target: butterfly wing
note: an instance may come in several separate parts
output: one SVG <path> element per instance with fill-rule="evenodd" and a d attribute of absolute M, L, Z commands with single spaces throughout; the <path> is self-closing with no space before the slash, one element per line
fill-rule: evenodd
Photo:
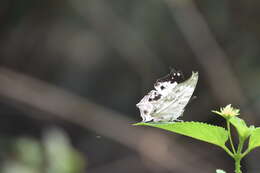
<path fill-rule="evenodd" d="M 155 107 L 159 108 L 152 114 L 152 117 L 154 117 L 154 121 L 173 121 L 175 120 L 183 114 L 185 106 L 187 105 L 195 89 L 198 79 L 198 74 L 197 72 L 193 72 L 191 77 L 187 80 L 183 82 L 178 84 L 164 97 L 158 102 L 158 106 Z"/>

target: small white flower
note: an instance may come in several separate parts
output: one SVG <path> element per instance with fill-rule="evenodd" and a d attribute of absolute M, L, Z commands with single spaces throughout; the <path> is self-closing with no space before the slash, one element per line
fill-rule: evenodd
<path fill-rule="evenodd" d="M 228 119 L 234 116 L 236 116 L 240 114 L 240 112 L 239 114 L 240 110 L 232 107 L 230 103 L 229 105 L 228 105 L 225 107 L 220 108 L 220 111 L 217 111 L 213 110 L 212 112 L 222 116 L 223 117 Z"/>
<path fill-rule="evenodd" d="M 168 75 L 160 79 L 158 79 L 154 85 L 155 90 L 150 91 L 137 105 L 140 110 L 140 112 L 143 122 L 151 121 L 158 122 L 162 122 L 173 121 L 177 120 L 183 114 L 185 106 L 187 105 L 193 93 L 197 83 L 198 79 L 198 72 L 193 72 L 191 77 L 187 80 L 183 82 L 183 75 L 179 72 L 172 70 Z"/>

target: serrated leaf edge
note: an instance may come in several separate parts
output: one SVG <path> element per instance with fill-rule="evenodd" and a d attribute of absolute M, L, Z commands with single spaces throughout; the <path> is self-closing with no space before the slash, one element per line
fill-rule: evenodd
<path fill-rule="evenodd" d="M 200 124 L 209 126 L 214 127 L 216 127 L 222 129 L 226 131 L 227 130 L 223 127 L 219 126 L 206 123 L 202 122 L 194 121 L 184 121 L 182 122 L 174 122 L 158 123 L 153 123 L 155 122 L 151 123 L 147 123 L 143 122 L 133 124 L 133 125 L 138 126 L 145 126 L 158 125 L 162 125 L 166 124 L 164 125 L 177 124 Z"/>

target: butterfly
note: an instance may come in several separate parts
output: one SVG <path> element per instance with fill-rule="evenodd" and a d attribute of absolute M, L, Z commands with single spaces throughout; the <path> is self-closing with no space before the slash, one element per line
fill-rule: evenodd
<path fill-rule="evenodd" d="M 154 89 L 152 90 L 146 95 L 142 98 L 140 102 L 136 105 L 139 109 L 143 122 L 147 122 L 151 121 L 158 122 L 167 122 L 178 121 L 178 118 L 183 115 L 184 110 L 190 99 L 196 87 L 198 79 L 198 72 L 192 72 L 190 79 L 184 80 L 183 74 L 179 71 L 172 69 L 169 74 L 157 80 L 154 84 Z"/>

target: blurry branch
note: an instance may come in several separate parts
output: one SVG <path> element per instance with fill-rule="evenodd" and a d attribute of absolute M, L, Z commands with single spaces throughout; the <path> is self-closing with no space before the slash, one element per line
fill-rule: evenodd
<path fill-rule="evenodd" d="M 228 61 L 227 55 L 225 53 L 218 44 L 210 30 L 205 20 L 202 15 L 197 8 L 192 0 L 165 0 L 171 10 L 172 14 L 185 38 L 191 48 L 195 54 L 198 61 L 201 64 L 205 71 L 211 88 L 212 88 L 213 93 L 220 103 L 229 103 L 238 104 L 246 109 L 249 118 L 251 121 L 255 118 L 252 116 L 252 112 L 248 106 L 247 99 L 240 87 L 239 82 L 232 70 L 232 67 Z"/>
<path fill-rule="evenodd" d="M 112 48 L 116 49 L 119 54 L 127 61 L 140 76 L 145 86 L 147 82 L 151 81 L 151 76 L 155 76 L 153 74 L 161 73 L 161 71 L 164 67 L 161 61 L 155 54 L 146 44 L 141 35 L 135 30 L 127 23 L 117 15 L 113 11 L 112 7 L 104 0 L 92 0 L 84 1 L 79 0 L 71 2 L 82 16 L 86 19 L 95 30 L 99 34 L 109 43 Z"/>
<path fill-rule="evenodd" d="M 197 164 L 197 159 L 198 155 L 190 153 L 177 143 L 170 142 L 168 138 L 152 129 L 147 130 L 139 127 L 138 128 L 131 125 L 133 122 L 118 113 L 98 105 L 94 104 L 83 98 L 72 94 L 66 91 L 33 78 L 4 68 L 0 68 L 0 96 L 11 104 L 21 109 L 21 107 L 25 107 L 28 112 L 34 111 L 35 113 L 30 115 L 37 117 L 38 116 L 52 116 L 58 119 L 65 120 L 76 124 L 80 126 L 94 131 L 99 134 L 110 138 L 138 152 L 147 159 L 168 170 L 173 170 L 180 167 L 187 172 L 200 172 L 202 171 Z M 208 163 L 203 167 L 203 172 L 210 172 L 213 168 L 212 164 Z M 184 166 L 188 164 L 193 166 Z"/>

